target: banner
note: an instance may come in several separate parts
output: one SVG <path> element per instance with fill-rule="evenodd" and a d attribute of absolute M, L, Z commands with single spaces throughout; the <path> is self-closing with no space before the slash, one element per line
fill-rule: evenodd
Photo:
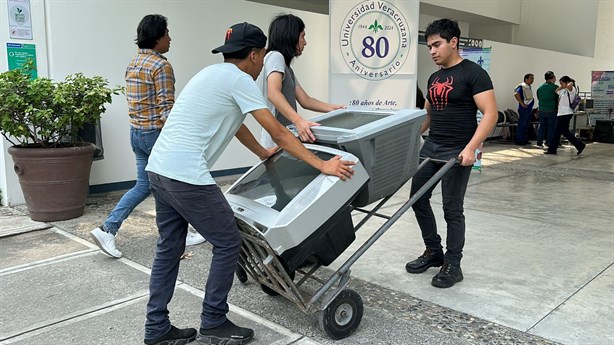
<path fill-rule="evenodd" d="M 416 89 L 417 45 L 419 0 L 362 1 L 330 0 L 330 77 L 330 102 L 355 107 L 365 107 L 386 109 L 403 108 L 415 108 Z"/>
<path fill-rule="evenodd" d="M 491 48 L 482 48 L 478 49 L 470 48 L 466 48 L 459 51 L 460 55 L 464 58 L 474 62 L 481 66 L 482 68 L 488 72 L 490 67 Z M 472 169 L 481 171 L 481 162 L 483 147 L 483 143 L 476 149 L 475 154 L 476 159 Z M 478 110 L 477 115 L 477 123 L 479 124 L 482 118 L 483 114 Z M 472 40 L 476 41 L 475 39 Z"/>
<path fill-rule="evenodd" d="M 598 114 L 602 114 L 603 119 L 609 119 L 612 117 L 614 110 L 614 71 L 593 71 L 591 77 L 591 97 L 593 101 L 594 112 Z"/>
<path fill-rule="evenodd" d="M 481 66 L 482 68 L 488 72 L 490 68 L 491 52 L 491 48 L 486 48 L 476 49 L 469 48 L 465 49 L 461 49 L 459 52 L 462 57 L 469 60 L 474 62 Z"/>

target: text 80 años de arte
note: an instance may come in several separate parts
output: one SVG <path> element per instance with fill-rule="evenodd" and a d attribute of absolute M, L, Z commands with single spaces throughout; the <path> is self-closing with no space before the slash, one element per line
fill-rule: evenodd
<path fill-rule="evenodd" d="M 348 102 L 348 106 L 384 106 L 393 107 L 397 106 L 397 101 L 393 100 L 362 100 L 354 99 L 356 100 L 351 100 Z"/>

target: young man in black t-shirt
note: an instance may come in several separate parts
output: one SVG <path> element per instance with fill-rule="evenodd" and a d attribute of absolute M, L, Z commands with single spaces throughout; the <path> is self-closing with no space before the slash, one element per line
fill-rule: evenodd
<path fill-rule="evenodd" d="M 498 114 L 492 82 L 486 71 L 476 64 L 461 57 L 458 49 L 460 30 L 456 21 L 440 18 L 429 25 L 424 33 L 429 51 L 434 62 L 441 68 L 430 76 L 427 87 L 426 104 L 427 116 L 421 127 L 422 133 L 431 128 L 420 154 L 420 156 L 442 160 L 458 157 L 460 164 L 453 167 L 441 178 L 444 215 L 447 224 L 446 253 L 442 251 L 441 238 L 437 233 L 436 221 L 430 205 L 430 200 L 434 186 L 413 205 L 414 210 L 426 248 L 425 252 L 415 260 L 407 263 L 406 270 L 410 273 L 423 273 L 430 267 L 441 267 L 440 272 L 432 279 L 432 285 L 441 288 L 448 288 L 463 279 L 460 263 L 465 240 L 465 221 L 463 211 L 463 201 L 472 166 L 475 161 L 475 150 L 486 138 L 496 124 Z M 411 196 L 444 165 L 438 162 L 429 162 L 412 178 Z M 478 126 L 476 117 L 478 108 L 484 115 Z"/>

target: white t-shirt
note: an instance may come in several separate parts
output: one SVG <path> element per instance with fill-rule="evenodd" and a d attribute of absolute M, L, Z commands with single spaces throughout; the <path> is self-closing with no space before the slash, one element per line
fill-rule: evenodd
<path fill-rule="evenodd" d="M 271 73 L 278 72 L 282 74 L 282 86 L 281 91 L 288 102 L 293 109 L 297 111 L 295 88 L 300 85 L 291 68 L 286 66 L 284 57 L 279 51 L 271 51 L 266 54 L 262 71 L 258 77 L 256 82 L 261 91 L 266 101 L 268 108 L 283 126 L 289 125 L 290 121 L 285 118 L 282 114 L 276 111 L 275 107 L 268 98 L 268 78 Z M 260 143 L 266 148 L 274 147 L 277 145 L 272 139 L 270 135 L 266 130 L 262 129 Z"/>
<path fill-rule="evenodd" d="M 273 104 L 268 99 L 268 82 L 267 80 L 269 75 L 274 72 L 278 72 L 285 76 L 285 62 L 284 58 L 282 54 L 276 51 L 272 51 L 267 53 L 264 59 L 264 64 L 262 70 L 257 79 L 256 83 L 260 89 L 266 101 L 267 107 L 271 112 L 273 114 L 275 114 L 275 108 Z"/>
<path fill-rule="evenodd" d="M 557 92 L 558 96 L 559 94 L 558 109 L 557 116 L 567 115 L 575 113 L 572 108 L 571 110 L 570 104 L 570 100 L 574 99 L 577 92 L 575 87 L 570 91 L 565 88 L 562 89 Z"/>
<path fill-rule="evenodd" d="M 210 185 L 216 183 L 210 173 L 210 169 L 219 157 L 238 130 L 249 112 L 266 108 L 265 100 L 251 76 L 240 70 L 236 65 L 229 63 L 221 63 L 205 67 L 189 81 L 177 99 L 152 150 L 146 170 L 173 179 L 195 185 Z"/>

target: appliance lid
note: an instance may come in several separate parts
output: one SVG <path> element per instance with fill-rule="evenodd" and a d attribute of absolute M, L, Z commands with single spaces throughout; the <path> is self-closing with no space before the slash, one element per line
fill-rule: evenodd
<path fill-rule="evenodd" d="M 308 185 L 322 173 L 303 161 L 296 158 L 284 151 L 281 150 L 268 159 L 255 166 L 230 188 L 226 193 L 252 200 L 280 212 Z M 313 149 L 309 150 L 322 160 L 329 160 L 337 154 L 329 152 L 331 150 L 317 150 Z"/>

